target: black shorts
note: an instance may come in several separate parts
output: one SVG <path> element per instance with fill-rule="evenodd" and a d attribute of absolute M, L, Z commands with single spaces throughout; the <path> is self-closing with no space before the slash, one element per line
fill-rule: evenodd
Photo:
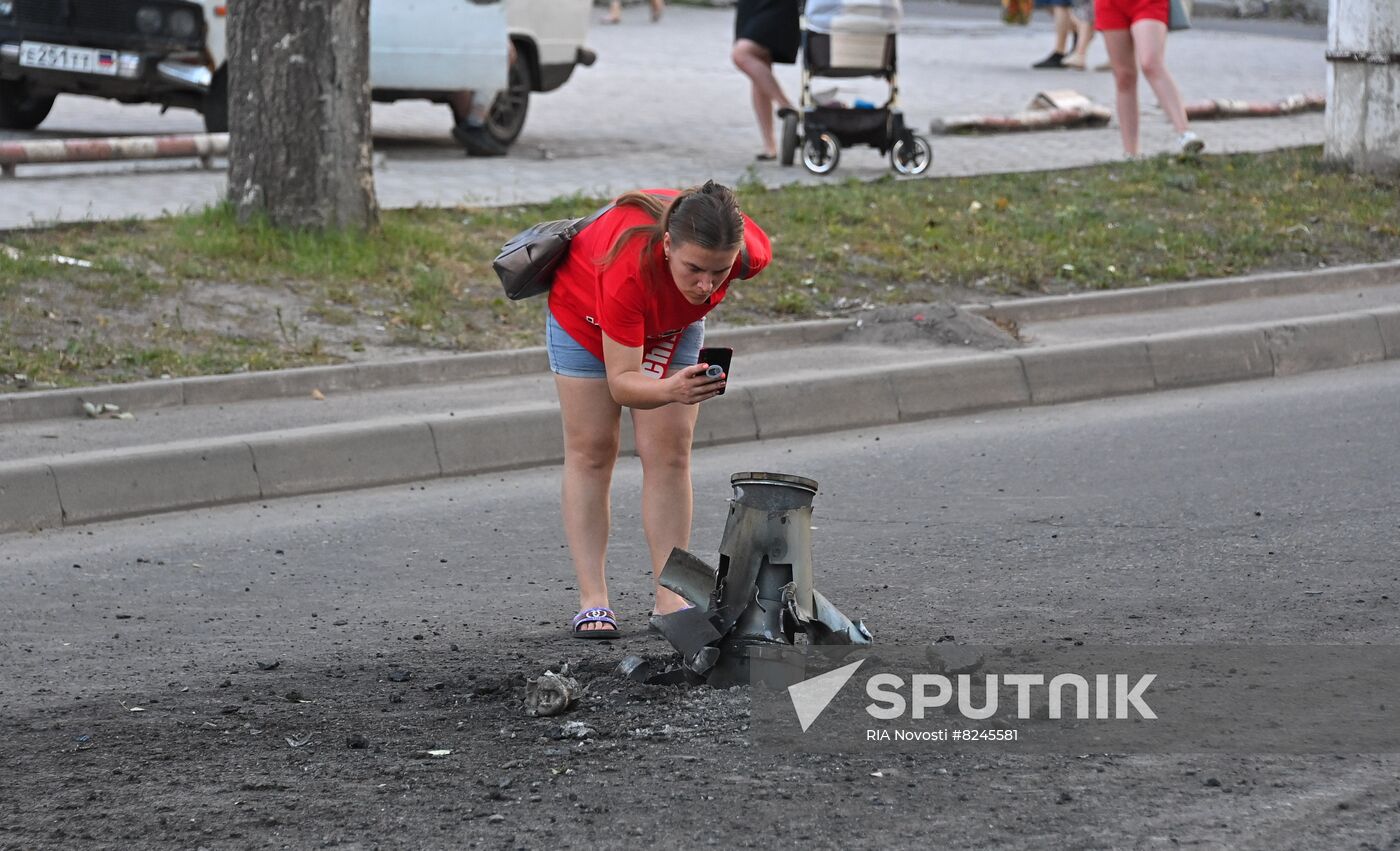
<path fill-rule="evenodd" d="M 785 64 L 796 63 L 801 41 L 799 0 L 738 0 L 736 9 L 735 30 L 735 39 L 749 39 L 768 50 L 773 62 Z"/>

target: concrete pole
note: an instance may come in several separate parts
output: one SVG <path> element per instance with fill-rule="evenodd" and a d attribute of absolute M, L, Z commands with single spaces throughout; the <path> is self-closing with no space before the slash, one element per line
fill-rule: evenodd
<path fill-rule="evenodd" d="M 1400 0 L 1329 0 L 1328 87 L 1326 115 L 1325 158 L 1346 163 L 1359 172 L 1400 173 Z"/>

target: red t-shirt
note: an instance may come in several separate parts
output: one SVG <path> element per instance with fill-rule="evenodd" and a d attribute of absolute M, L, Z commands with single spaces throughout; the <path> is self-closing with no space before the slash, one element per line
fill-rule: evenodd
<path fill-rule="evenodd" d="M 692 305 L 678 292 L 658 244 L 653 257 L 658 274 L 652 279 L 643 273 L 640 256 L 645 236 L 634 237 L 607 267 L 600 265 L 620 235 L 629 228 L 654 223 L 648 212 L 630 204 L 609 210 L 575 237 L 549 291 L 549 308 L 556 321 L 575 341 L 603 360 L 603 332 L 622 345 L 637 347 L 675 335 L 710 312 L 724 298 L 731 280 L 752 278 L 771 262 L 771 246 L 767 236 L 748 216 L 743 216 L 745 246 L 727 278 L 704 305 Z M 673 197 L 677 190 L 645 190 L 649 193 Z"/>

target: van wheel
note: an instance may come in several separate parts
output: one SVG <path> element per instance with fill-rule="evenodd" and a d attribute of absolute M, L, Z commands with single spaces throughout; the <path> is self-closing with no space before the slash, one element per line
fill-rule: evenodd
<path fill-rule="evenodd" d="M 228 82 L 227 65 L 218 70 L 214 75 L 201 108 L 207 133 L 228 133 Z"/>
<path fill-rule="evenodd" d="M 28 86 L 22 81 L 0 80 L 0 129 L 15 130 L 31 130 L 37 127 L 48 115 L 55 101 L 55 96 L 34 96 L 30 94 Z"/>
<path fill-rule="evenodd" d="M 510 146 L 521 133 L 527 114 L 532 83 L 531 74 L 524 50 L 517 50 L 516 60 L 511 64 L 508 74 L 507 88 L 498 94 L 492 104 L 486 124 L 487 133 L 503 146 Z"/>

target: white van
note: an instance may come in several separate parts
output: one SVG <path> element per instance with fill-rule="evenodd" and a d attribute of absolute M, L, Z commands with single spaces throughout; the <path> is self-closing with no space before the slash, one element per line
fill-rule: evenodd
<path fill-rule="evenodd" d="M 87 94 L 132 103 L 148 102 L 200 110 L 210 133 L 227 131 L 226 17 L 229 0 L 0 0 L 0 129 L 34 129 L 44 120 L 58 94 Z M 373 0 L 370 8 L 371 82 L 377 102 L 419 97 L 441 102 L 453 91 L 497 92 L 487 129 L 504 146 L 514 141 L 523 126 L 531 92 L 551 91 L 564 83 L 577 65 L 591 65 L 595 55 L 584 46 L 591 10 L 590 0 Z M 508 66 L 507 37 L 515 49 L 516 61 Z"/>

